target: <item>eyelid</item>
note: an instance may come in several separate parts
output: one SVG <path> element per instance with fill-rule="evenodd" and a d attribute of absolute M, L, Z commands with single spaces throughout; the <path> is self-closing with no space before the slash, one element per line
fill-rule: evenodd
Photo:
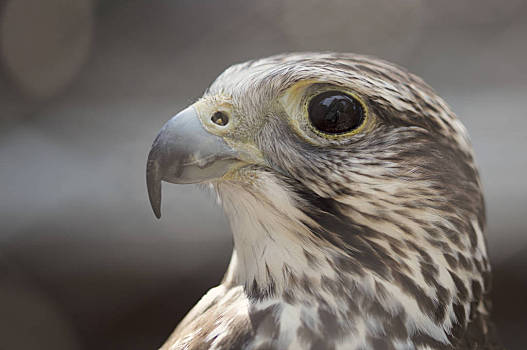
<path fill-rule="evenodd" d="M 305 96 L 307 91 L 310 87 L 322 83 L 315 80 L 304 80 L 295 84 L 288 88 L 279 95 L 278 100 L 279 102 L 289 115 L 292 115 L 291 112 L 298 107 Z"/>

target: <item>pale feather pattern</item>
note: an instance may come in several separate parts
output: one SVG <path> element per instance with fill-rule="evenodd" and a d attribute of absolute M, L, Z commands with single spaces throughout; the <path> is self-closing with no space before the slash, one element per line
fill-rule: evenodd
<path fill-rule="evenodd" d="M 398 349 L 496 349 L 488 301 L 490 271 L 484 235 L 485 212 L 480 182 L 466 130 L 442 99 L 419 78 L 392 64 L 375 58 L 350 54 L 302 53 L 276 56 L 232 66 L 219 76 L 200 101 L 211 104 L 228 102 L 238 127 L 224 137 L 231 145 L 250 144 L 260 151 L 265 163 L 240 169 L 234 178 L 211 183 L 231 223 L 234 240 L 233 257 L 221 285 L 209 291 L 179 325 L 161 349 Z M 372 122 L 366 130 L 343 140 L 323 140 L 309 134 L 300 122 L 291 122 L 294 115 L 301 114 L 307 93 L 328 87 L 351 91 L 365 102 Z"/>

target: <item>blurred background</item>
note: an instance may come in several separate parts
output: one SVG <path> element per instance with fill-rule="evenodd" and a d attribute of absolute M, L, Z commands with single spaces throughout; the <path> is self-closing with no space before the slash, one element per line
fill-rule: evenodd
<path fill-rule="evenodd" d="M 488 209 L 488 242 L 494 270 L 494 315 L 503 341 L 509 349 L 524 349 L 527 342 L 527 181 L 527 107 L 527 2 L 520 0 L 495 1 L 371 0 L 172 1 L 154 0 L 9 0 L 0 2 L 0 349 L 154 349 L 159 347 L 190 307 L 211 287 L 219 283 L 230 256 L 232 240 L 221 210 L 208 195 L 191 186 L 165 186 L 162 221 L 155 220 L 147 199 L 144 173 L 147 152 L 159 128 L 171 116 L 198 98 L 219 73 L 233 63 L 287 51 L 328 50 L 372 54 L 398 63 L 424 78 L 446 99 L 470 131 L 485 186 Z"/>

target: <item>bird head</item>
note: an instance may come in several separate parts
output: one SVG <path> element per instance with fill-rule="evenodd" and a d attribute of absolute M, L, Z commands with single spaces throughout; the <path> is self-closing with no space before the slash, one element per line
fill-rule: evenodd
<path fill-rule="evenodd" d="M 221 74 L 198 101 L 168 121 L 155 140 L 148 158 L 147 181 L 151 203 L 156 215 L 160 216 L 161 182 L 207 184 L 216 190 L 230 220 L 234 235 L 235 253 L 226 278 L 242 284 L 257 298 L 286 292 L 292 286 L 305 283 L 328 285 L 329 281 L 363 278 L 363 290 L 384 288 L 387 294 L 407 294 L 424 314 L 448 323 L 456 312 L 468 314 L 467 300 L 486 289 L 484 281 L 489 269 L 482 232 L 485 224 L 483 196 L 466 130 L 444 101 L 420 78 L 393 64 L 371 57 L 349 54 L 303 53 L 281 55 L 234 65 Z"/>

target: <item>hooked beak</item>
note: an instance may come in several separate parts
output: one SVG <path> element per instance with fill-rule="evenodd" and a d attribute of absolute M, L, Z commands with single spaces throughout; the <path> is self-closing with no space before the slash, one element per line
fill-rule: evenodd
<path fill-rule="evenodd" d="M 178 184 L 188 184 L 199 183 L 220 178 L 234 168 L 244 163 L 239 160 L 237 152 L 230 147 L 223 139 L 206 131 L 202 124 L 194 107 L 190 106 L 176 115 L 164 125 L 153 142 L 147 161 L 146 176 L 149 199 L 156 218 L 161 218 L 161 181 Z"/>

